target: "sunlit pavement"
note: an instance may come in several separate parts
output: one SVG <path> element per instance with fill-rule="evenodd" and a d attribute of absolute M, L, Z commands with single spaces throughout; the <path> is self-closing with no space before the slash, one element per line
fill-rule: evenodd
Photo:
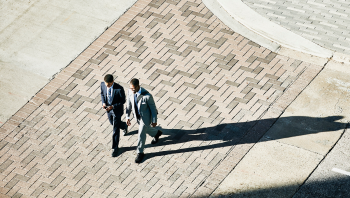
<path fill-rule="evenodd" d="M 298 98 L 307 97 L 310 82 L 326 67 L 278 55 L 229 29 L 209 11 L 201 1 L 158 1 L 140 0 L 120 18 L 3 125 L 0 129 L 1 140 L 0 145 L 0 192 L 3 197 L 201 197 L 226 195 L 232 193 L 242 196 L 259 188 L 271 189 L 278 196 L 292 196 L 327 154 L 344 131 L 346 121 L 339 121 L 344 117 L 331 117 L 314 107 L 316 114 L 300 112 L 313 106 Z M 112 129 L 101 106 L 99 85 L 106 73 L 114 74 L 116 81 L 127 89 L 129 80 L 135 77 L 140 79 L 141 85 L 153 94 L 158 108 L 158 121 L 164 133 L 157 145 L 152 145 L 148 136 L 145 160 L 140 164 L 134 164 L 138 126 L 133 119 L 129 134 L 120 139 L 120 156 L 111 158 L 111 137 Z M 309 147 L 307 142 L 299 143 L 299 139 L 333 131 L 336 135 L 317 136 L 318 140 Z M 291 123 L 300 124 L 298 132 L 292 130 L 286 133 L 283 127 Z M 254 178 L 254 168 L 262 173 Z M 282 179 L 280 173 L 290 170 Z M 325 127 L 320 127 L 321 123 L 327 123 Z M 266 185 L 259 186 L 264 179 Z M 275 174 L 267 174 L 266 169 Z M 313 127 L 307 123 L 316 123 Z M 346 99 L 341 103 L 346 105 Z"/>

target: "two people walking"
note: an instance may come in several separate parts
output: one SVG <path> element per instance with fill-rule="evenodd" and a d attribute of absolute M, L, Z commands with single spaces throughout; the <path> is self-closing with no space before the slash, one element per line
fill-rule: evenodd
<path fill-rule="evenodd" d="M 130 89 L 128 90 L 126 103 L 126 124 L 120 120 L 123 114 L 123 108 L 125 101 L 125 93 L 123 87 L 114 82 L 113 76 L 111 74 L 107 74 L 104 78 L 104 82 L 101 83 L 101 96 L 102 106 L 107 112 L 108 119 L 113 127 L 112 144 L 113 154 L 112 152 L 112 157 L 116 157 L 118 154 L 118 147 L 120 136 L 120 129 L 122 129 L 125 136 L 128 131 L 127 127 L 132 125 L 131 124 L 130 114 L 133 113 L 133 115 L 139 125 L 138 133 L 137 154 L 135 161 L 137 163 L 143 162 L 144 154 L 144 150 L 146 138 L 146 133 L 153 137 L 152 144 L 156 144 L 162 134 L 161 131 L 156 129 L 157 123 L 157 109 L 152 95 L 144 88 L 140 87 L 139 80 L 134 78 L 130 82 Z"/>

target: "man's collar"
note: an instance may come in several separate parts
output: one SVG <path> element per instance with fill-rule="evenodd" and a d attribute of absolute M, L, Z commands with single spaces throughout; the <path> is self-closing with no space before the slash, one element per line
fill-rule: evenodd
<path fill-rule="evenodd" d="M 112 86 L 111 87 L 107 87 L 106 85 L 107 89 L 108 89 L 113 87 L 115 83 L 113 82 Z"/>
<path fill-rule="evenodd" d="M 139 90 L 137 93 L 139 95 L 141 95 L 141 88 L 142 90 L 141 86 Z"/>

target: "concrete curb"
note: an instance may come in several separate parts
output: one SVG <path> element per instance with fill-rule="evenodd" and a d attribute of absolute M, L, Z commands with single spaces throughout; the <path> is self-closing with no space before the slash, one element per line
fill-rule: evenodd
<path fill-rule="evenodd" d="M 203 2 L 211 12 L 212 12 L 225 24 L 230 28 L 239 34 L 261 45 L 274 52 L 278 52 L 279 51 L 281 46 L 277 43 L 264 37 L 249 29 L 244 25 L 234 18 L 219 4 L 217 0 L 203 0 Z M 231 1 L 231 5 L 236 5 L 236 1 L 232 2 Z M 242 2 L 240 1 L 240 3 L 244 3 Z M 254 12 L 253 9 L 252 12 Z"/>
<path fill-rule="evenodd" d="M 240 0 L 235 1 L 225 0 L 203 0 L 204 4 L 224 23 L 233 30 L 260 45 L 265 47 L 274 52 L 292 57 L 292 58 L 303 59 L 306 61 L 320 64 L 324 64 L 332 57 L 334 52 L 324 48 L 270 21 L 257 13 Z"/>

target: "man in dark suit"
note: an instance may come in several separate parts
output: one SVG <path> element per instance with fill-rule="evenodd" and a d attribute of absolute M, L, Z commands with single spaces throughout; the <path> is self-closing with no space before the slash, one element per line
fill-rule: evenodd
<path fill-rule="evenodd" d="M 120 136 L 120 129 L 121 127 L 124 131 L 124 135 L 126 135 L 127 131 L 127 126 L 126 124 L 121 122 L 121 118 L 123 114 L 123 106 L 125 102 L 125 93 L 123 87 L 118 84 L 114 82 L 113 76 L 111 74 L 107 74 L 104 78 L 104 82 L 101 83 L 101 96 L 102 106 L 107 112 L 108 118 L 110 122 L 113 127 L 112 144 L 112 149 L 114 150 L 112 154 L 112 157 L 116 157 L 118 154 L 118 147 Z"/>

